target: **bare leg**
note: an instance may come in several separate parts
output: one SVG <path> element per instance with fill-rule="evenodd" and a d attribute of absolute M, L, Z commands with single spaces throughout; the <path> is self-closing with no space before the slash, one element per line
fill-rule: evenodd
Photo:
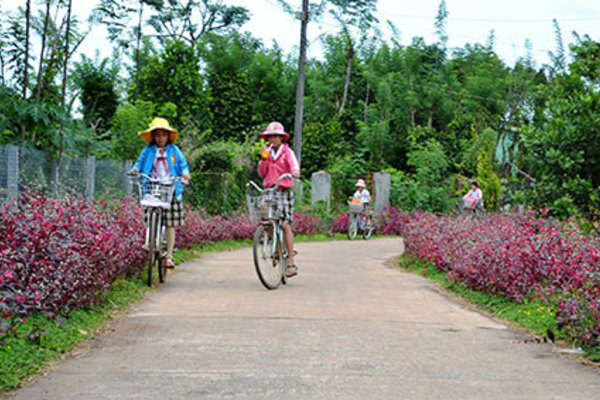
<path fill-rule="evenodd" d="M 167 227 L 166 229 L 167 249 L 167 253 L 166 258 L 167 266 L 173 266 L 173 262 L 172 259 L 174 247 L 175 233 L 175 228 L 173 227 Z"/>
<path fill-rule="evenodd" d="M 287 264 L 288 266 L 292 266 L 294 265 L 293 254 L 294 242 L 293 233 L 291 227 L 291 226 L 287 221 L 283 221 L 282 228 L 284 233 L 285 243 L 288 253 L 288 259 Z"/>

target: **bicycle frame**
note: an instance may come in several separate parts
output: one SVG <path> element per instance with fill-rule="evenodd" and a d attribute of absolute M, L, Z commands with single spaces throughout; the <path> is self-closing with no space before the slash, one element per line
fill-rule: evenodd
<path fill-rule="evenodd" d="M 348 222 L 348 230 L 347 235 L 350 240 L 354 240 L 358 233 L 360 232 L 364 239 L 368 239 L 371 235 L 373 231 L 374 227 L 372 226 L 372 222 L 367 226 L 367 215 L 364 206 L 361 211 L 357 211 L 351 207 L 348 213 L 349 217 Z"/>
<path fill-rule="evenodd" d="M 139 187 L 140 202 L 141 206 L 145 209 L 144 213 L 147 220 L 145 231 L 145 243 L 147 243 L 148 261 L 147 282 L 148 286 L 152 286 L 152 273 L 157 260 L 158 262 L 158 268 L 159 282 L 164 283 L 167 271 L 166 266 L 166 258 L 165 227 L 163 223 L 163 216 L 164 210 L 170 208 L 171 200 L 174 193 L 174 182 L 188 183 L 185 179 L 177 177 L 170 177 L 166 179 L 157 179 L 143 173 L 127 174 L 138 179 L 137 183 Z M 151 193 L 152 200 L 144 198 Z"/>
<path fill-rule="evenodd" d="M 274 209 L 273 205 L 275 194 L 281 180 L 287 177 L 292 177 L 292 174 L 284 174 L 278 178 L 275 186 L 270 188 L 260 188 L 257 184 L 252 181 L 248 182 L 247 189 L 254 188 L 259 194 L 259 196 L 252 196 L 247 192 L 247 199 L 250 217 L 260 222 L 256 229 L 253 242 L 255 267 L 259 278 L 262 284 L 268 289 L 276 289 L 280 283 L 287 284 L 286 268 L 288 256 L 289 256 L 285 241 L 285 236 L 280 219 L 274 215 Z M 273 276 L 274 271 L 269 268 L 279 268 L 277 272 L 278 276 Z M 263 267 L 263 264 L 270 264 L 270 267 Z M 269 209 L 264 213 L 266 205 Z"/>

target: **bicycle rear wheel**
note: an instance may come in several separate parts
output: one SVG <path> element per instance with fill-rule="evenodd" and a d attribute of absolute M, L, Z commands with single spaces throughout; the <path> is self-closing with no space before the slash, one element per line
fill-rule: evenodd
<path fill-rule="evenodd" d="M 147 272 L 147 282 L 148 286 L 152 287 L 153 274 L 153 270 L 156 263 L 158 259 L 158 251 L 157 242 L 158 232 L 160 221 L 160 216 L 158 210 L 153 209 L 150 213 L 148 220 L 149 232 L 149 240 Z"/>
<path fill-rule="evenodd" d="M 285 243 L 284 240 L 283 232 L 279 231 L 280 238 L 278 241 L 276 248 L 276 256 L 280 261 L 281 267 L 282 265 L 281 283 L 285 285 L 288 279 L 286 273 L 287 275 L 287 250 L 284 250 Z"/>
<path fill-rule="evenodd" d="M 277 253 L 273 254 L 273 246 L 274 235 L 267 230 L 263 225 L 259 225 L 255 231 L 253 241 L 253 257 L 256 271 L 260 281 L 269 290 L 277 289 L 281 282 L 283 273 L 283 265 L 281 257 Z"/>
<path fill-rule="evenodd" d="M 166 280 L 167 272 L 168 270 L 166 266 L 166 257 L 165 257 L 160 256 L 158 262 L 158 266 L 159 282 L 163 284 Z"/>
<path fill-rule="evenodd" d="M 356 215 L 351 214 L 349 218 L 348 225 L 348 230 L 347 235 L 350 240 L 354 240 L 356 238 L 358 231 L 358 223 Z"/>

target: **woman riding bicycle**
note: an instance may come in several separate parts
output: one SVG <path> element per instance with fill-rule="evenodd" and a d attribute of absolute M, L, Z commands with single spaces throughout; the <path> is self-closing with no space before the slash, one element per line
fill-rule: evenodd
<path fill-rule="evenodd" d="M 261 159 L 258 165 L 258 174 L 263 180 L 263 186 L 267 188 L 275 186 L 278 178 L 285 173 L 290 173 L 297 179 L 300 175 L 300 169 L 298 161 L 294 153 L 286 142 L 290 139 L 290 135 L 284 131 L 283 125 L 278 122 L 271 122 L 260 136 L 269 142 L 268 146 L 262 149 L 261 154 Z M 288 259 L 286 269 L 286 276 L 291 277 L 297 275 L 298 269 L 294 262 L 293 254 L 294 240 L 291 224 L 293 220 L 294 208 L 294 194 L 292 190 L 294 184 L 292 178 L 284 178 L 280 183 L 279 187 L 275 195 L 276 211 L 283 222 L 282 227 L 285 238 L 285 243 L 288 253 Z"/>
<path fill-rule="evenodd" d="M 170 177 L 181 177 L 189 181 L 191 179 L 188 165 L 185 157 L 178 146 L 174 144 L 178 135 L 178 131 L 170 127 L 168 121 L 162 118 L 154 118 L 147 130 L 139 132 L 138 135 L 149 144 L 142 151 L 136 163 L 130 173 L 140 172 L 154 178 L 163 179 Z M 173 269 L 175 265 L 172 258 L 175 240 L 175 227 L 184 225 L 185 218 L 182 201 L 183 185 L 179 182 L 175 182 L 175 191 L 170 207 L 163 215 L 166 228 L 167 247 L 166 266 Z"/>

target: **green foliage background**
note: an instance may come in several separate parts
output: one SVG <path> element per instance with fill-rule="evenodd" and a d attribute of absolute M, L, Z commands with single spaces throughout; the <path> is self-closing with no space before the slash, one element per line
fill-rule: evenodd
<path fill-rule="evenodd" d="M 322 170 L 332 173 L 334 203 L 343 204 L 358 177 L 372 182 L 372 173 L 383 170 L 392 173 L 392 204 L 405 208 L 448 213 L 456 207 L 460 195 L 455 176 L 479 181 L 488 210 L 519 204 L 534 208 L 548 208 L 551 216 L 580 216 L 595 224 L 600 218 L 600 81 L 600 44 L 586 35 L 576 35 L 566 51 L 557 28 L 557 45 L 548 65 L 537 66 L 528 51 L 510 67 L 494 52 L 494 34 L 486 42 L 448 49 L 445 28 L 448 11 L 442 1 L 435 23 L 436 39 L 431 42 L 417 36 L 406 46 L 396 38 L 383 42 L 377 33 L 376 1 L 354 2 L 325 1 L 314 9 L 334 15 L 338 30 L 323 36 L 324 57 L 307 60 L 304 108 L 302 168 L 306 188 L 312 173 Z M 124 7 L 123 0 L 100 0 L 92 20 L 107 26 L 114 48 L 111 58 L 83 55 L 79 61 L 64 51 L 65 39 L 78 40 L 87 24 L 74 19 L 70 33 L 50 17 L 48 30 L 32 30 L 30 40 L 47 39 L 46 53 L 25 55 L 25 10 L 0 16 L 0 142 L 24 145 L 58 154 L 83 155 L 134 161 L 144 144 L 137 135 L 156 116 L 166 117 L 180 132 L 178 143 L 189 159 L 195 180 L 186 197 L 192 205 L 205 207 L 212 212 L 228 212 L 243 206 L 242 195 L 245 180 L 256 178 L 256 153 L 260 148 L 259 132 L 273 119 L 282 122 L 294 141 L 295 96 L 297 81 L 297 62 L 295 54 L 286 54 L 275 45 L 269 47 L 242 29 L 250 14 L 242 7 L 218 5 L 216 1 L 196 2 L 188 9 L 174 2 L 144 1 Z M 65 16 L 66 2 L 50 0 L 51 16 Z M 43 26 L 45 13 L 32 13 L 29 18 L 36 27 Z M 193 12 L 205 17 L 199 25 L 188 24 Z M 140 6 L 160 13 L 139 14 Z M 42 56 L 41 71 L 33 59 Z M 25 71 L 30 75 L 25 86 Z"/>

